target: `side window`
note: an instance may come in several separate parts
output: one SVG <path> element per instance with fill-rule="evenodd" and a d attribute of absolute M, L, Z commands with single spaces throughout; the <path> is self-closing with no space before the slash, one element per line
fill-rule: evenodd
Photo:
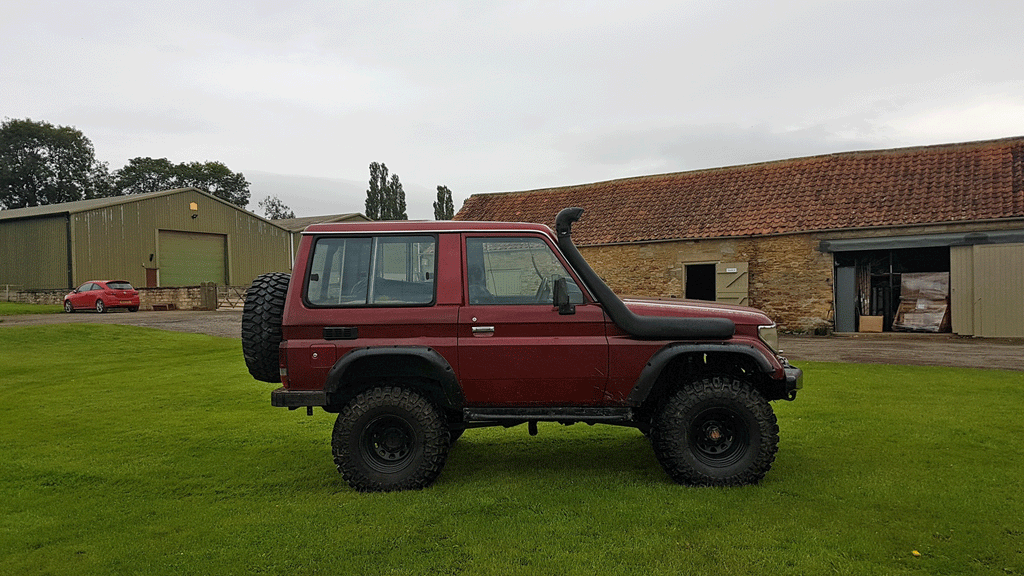
<path fill-rule="evenodd" d="M 402 236 L 398 237 L 370 237 L 352 238 L 324 237 L 317 240 L 314 247 L 306 291 L 306 300 L 313 306 L 336 307 L 382 305 L 388 306 L 417 305 L 429 305 L 434 301 L 435 285 L 435 238 L 430 236 Z"/>
<path fill-rule="evenodd" d="M 487 237 L 487 238 L 467 238 L 467 273 L 469 296 L 469 303 L 473 305 L 500 304 L 553 304 L 553 288 L 555 281 L 561 278 L 566 278 L 571 303 L 578 304 L 584 303 L 582 291 L 547 244 L 541 238 Z"/>

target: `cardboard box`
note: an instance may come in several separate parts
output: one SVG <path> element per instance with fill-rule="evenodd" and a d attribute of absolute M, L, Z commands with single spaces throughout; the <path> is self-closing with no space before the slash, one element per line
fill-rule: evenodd
<path fill-rule="evenodd" d="M 884 316 L 860 316 L 859 325 L 859 332 L 868 333 L 881 333 L 883 330 L 883 324 Z"/>

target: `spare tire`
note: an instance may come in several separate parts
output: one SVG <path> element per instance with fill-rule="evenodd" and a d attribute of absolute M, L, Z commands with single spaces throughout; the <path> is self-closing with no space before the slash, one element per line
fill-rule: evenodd
<path fill-rule="evenodd" d="M 279 353 L 279 346 L 282 340 L 282 332 L 281 327 L 287 289 L 290 278 L 289 273 L 269 273 L 258 276 L 247 290 L 242 318 L 241 333 L 243 353 L 248 370 L 255 379 L 266 382 L 280 382 Z"/>

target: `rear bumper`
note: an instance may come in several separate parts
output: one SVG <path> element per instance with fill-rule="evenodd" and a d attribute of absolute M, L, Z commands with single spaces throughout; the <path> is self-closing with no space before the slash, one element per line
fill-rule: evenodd
<path fill-rule="evenodd" d="M 297 408 L 311 406 L 327 406 L 327 396 L 325 391 L 321 390 L 290 390 L 282 387 L 275 390 L 271 393 L 271 406 L 278 407 Z"/>

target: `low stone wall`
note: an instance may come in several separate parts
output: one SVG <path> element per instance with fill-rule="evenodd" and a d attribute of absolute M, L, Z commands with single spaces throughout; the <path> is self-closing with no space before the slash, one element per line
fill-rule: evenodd
<path fill-rule="evenodd" d="M 138 288 L 140 295 L 140 310 L 167 309 L 200 310 L 216 308 L 216 304 L 209 305 L 209 293 L 204 307 L 204 290 L 210 290 L 202 286 L 190 286 L 188 287 L 158 288 Z M 64 296 L 68 294 L 70 290 L 28 290 L 10 293 L 10 301 L 33 304 L 49 304 L 62 305 Z M 217 302 L 215 296 L 213 302 Z"/>

